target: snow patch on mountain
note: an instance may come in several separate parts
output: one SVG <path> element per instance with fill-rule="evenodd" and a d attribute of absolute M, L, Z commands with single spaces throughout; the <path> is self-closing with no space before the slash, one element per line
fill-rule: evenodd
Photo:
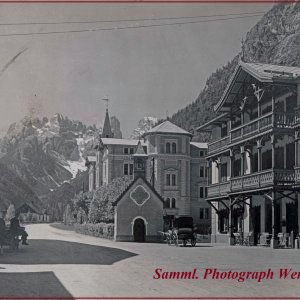
<path fill-rule="evenodd" d="M 147 132 L 152 128 L 155 126 L 158 121 L 158 118 L 149 116 L 143 118 L 139 121 L 138 126 L 133 132 L 131 135 L 131 139 L 136 139 L 140 138 L 143 134 Z"/>

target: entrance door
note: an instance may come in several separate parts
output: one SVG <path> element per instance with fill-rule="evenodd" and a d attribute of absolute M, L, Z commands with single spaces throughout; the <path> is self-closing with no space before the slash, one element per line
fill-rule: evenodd
<path fill-rule="evenodd" d="M 135 242 L 145 242 L 145 237 L 146 233 L 144 220 L 140 218 L 139 218 L 135 220 L 134 225 L 133 231 L 134 239 Z"/>
<path fill-rule="evenodd" d="M 258 236 L 261 232 L 261 207 L 259 206 L 254 206 L 253 208 L 252 206 L 253 227 L 254 241 L 254 245 L 257 245 L 258 241 Z"/>
<path fill-rule="evenodd" d="M 291 233 L 291 231 L 293 231 L 295 236 L 298 232 L 298 224 L 297 211 L 297 207 L 296 203 L 286 203 L 286 229 L 287 233 Z"/>

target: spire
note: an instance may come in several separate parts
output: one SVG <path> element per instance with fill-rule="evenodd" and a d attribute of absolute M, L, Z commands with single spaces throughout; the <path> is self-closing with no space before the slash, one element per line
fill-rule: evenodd
<path fill-rule="evenodd" d="M 135 154 L 133 154 L 134 164 L 134 178 L 141 177 L 145 178 L 146 176 L 146 163 L 147 155 L 145 152 L 140 140 L 138 142 Z"/>
<path fill-rule="evenodd" d="M 106 108 L 106 112 L 104 124 L 102 132 L 102 138 L 112 138 L 113 136 L 111 128 L 110 119 L 109 117 L 108 108 Z"/>
<path fill-rule="evenodd" d="M 142 147 L 141 142 L 140 139 L 137 145 L 137 148 L 135 154 L 132 156 L 147 156 L 147 155 L 144 150 L 143 145 Z"/>

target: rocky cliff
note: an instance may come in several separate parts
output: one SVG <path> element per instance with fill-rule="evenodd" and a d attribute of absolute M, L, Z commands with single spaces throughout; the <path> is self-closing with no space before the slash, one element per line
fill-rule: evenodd
<path fill-rule="evenodd" d="M 244 44 L 244 61 L 249 62 L 255 62 L 294 66 L 300 66 L 300 5 L 296 3 L 291 3 L 287 4 L 276 4 L 270 11 L 264 15 L 260 21 L 247 33 Z M 172 116 L 171 121 L 188 130 L 192 130 L 202 124 L 214 117 L 213 106 L 220 98 L 228 82 L 230 77 L 238 63 L 241 53 L 232 60 L 209 76 L 205 86 L 195 101 L 183 109 L 180 110 Z M 196 136 L 195 139 L 203 139 L 203 136 Z"/>

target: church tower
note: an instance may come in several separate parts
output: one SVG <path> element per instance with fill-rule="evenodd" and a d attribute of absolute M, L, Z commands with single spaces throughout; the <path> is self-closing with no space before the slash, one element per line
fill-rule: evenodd
<path fill-rule="evenodd" d="M 146 154 L 140 141 L 139 140 L 135 154 L 133 154 L 134 166 L 134 179 L 138 178 L 139 177 L 144 177 L 142 178 L 146 179 L 146 166 L 147 154 Z"/>
<path fill-rule="evenodd" d="M 102 132 L 102 138 L 113 138 L 113 134 L 111 128 L 110 120 L 108 110 L 108 108 L 106 108 L 106 112 L 104 124 Z"/>

